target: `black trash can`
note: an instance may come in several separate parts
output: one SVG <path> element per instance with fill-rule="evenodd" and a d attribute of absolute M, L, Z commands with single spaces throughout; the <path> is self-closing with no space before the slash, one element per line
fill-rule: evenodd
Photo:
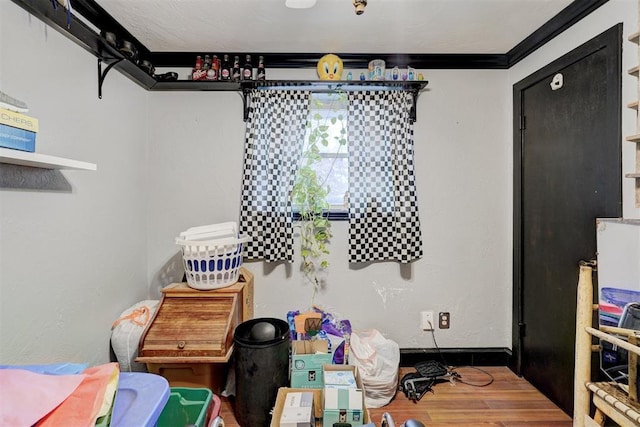
<path fill-rule="evenodd" d="M 234 333 L 234 347 L 235 379 L 236 383 L 234 413 L 237 421 L 241 427 L 264 427 L 270 424 L 271 417 L 270 413 L 275 403 L 279 387 L 287 387 L 289 382 L 289 357 L 290 339 L 288 323 L 284 320 L 272 318 L 259 318 L 246 321 L 238 325 Z"/>

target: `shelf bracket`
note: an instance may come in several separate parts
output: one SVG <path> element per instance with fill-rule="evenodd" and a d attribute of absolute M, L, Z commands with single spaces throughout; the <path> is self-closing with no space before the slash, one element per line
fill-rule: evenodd
<path fill-rule="evenodd" d="M 417 102 L 419 94 L 419 89 L 413 89 L 411 90 L 413 101 L 412 106 L 410 110 L 410 120 L 413 125 L 417 119 Z"/>
<path fill-rule="evenodd" d="M 249 98 L 250 89 L 244 86 L 242 90 L 243 94 L 243 119 L 245 123 L 248 119 L 249 115 L 248 96 Z"/>
<path fill-rule="evenodd" d="M 102 58 L 98 58 L 98 81 L 99 85 L 98 90 L 98 95 L 99 99 L 102 99 L 102 86 L 105 78 L 109 71 L 117 64 L 125 58 L 120 58 L 116 59 L 112 62 L 105 68 L 104 73 L 102 70 Z"/>

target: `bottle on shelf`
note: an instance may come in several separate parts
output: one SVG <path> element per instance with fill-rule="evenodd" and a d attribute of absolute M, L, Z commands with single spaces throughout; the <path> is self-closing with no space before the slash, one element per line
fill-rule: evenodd
<path fill-rule="evenodd" d="M 224 54 L 222 62 L 221 64 L 220 75 L 220 80 L 224 81 L 228 81 L 231 80 L 232 74 L 231 65 L 228 54 Z"/>
<path fill-rule="evenodd" d="M 243 67 L 242 76 L 242 80 L 253 80 L 253 68 L 251 60 L 251 55 L 247 54 L 246 57 L 245 63 Z"/>
<path fill-rule="evenodd" d="M 261 81 L 267 80 L 266 79 L 266 73 L 264 61 L 264 57 L 259 55 L 259 59 L 257 71 L 256 80 Z"/>
<path fill-rule="evenodd" d="M 204 65 L 202 57 L 198 55 L 196 59 L 195 65 L 192 71 L 192 80 L 201 80 L 205 78 L 206 78 L 206 72 L 204 69 Z"/>
<path fill-rule="evenodd" d="M 242 76 L 240 66 L 239 56 L 235 56 L 234 58 L 234 62 L 232 70 L 232 80 L 235 81 L 240 81 Z"/>
<path fill-rule="evenodd" d="M 212 57 L 211 66 L 211 71 L 210 76 L 211 76 L 210 80 L 219 80 L 219 72 L 220 64 L 217 55 L 213 55 Z"/>
<path fill-rule="evenodd" d="M 220 80 L 220 73 L 222 66 L 221 67 L 221 62 L 220 58 L 216 56 L 215 63 L 216 61 L 217 71 L 217 80 Z"/>
<path fill-rule="evenodd" d="M 208 80 L 215 80 L 215 71 L 213 68 L 213 63 L 210 56 L 205 54 L 204 69 L 206 71 L 206 75 L 205 79 Z"/>

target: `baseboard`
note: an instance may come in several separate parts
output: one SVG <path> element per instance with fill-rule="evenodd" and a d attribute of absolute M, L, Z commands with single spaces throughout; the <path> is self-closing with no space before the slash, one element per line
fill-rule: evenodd
<path fill-rule="evenodd" d="M 511 361 L 512 353 L 510 349 L 506 348 L 443 348 L 439 349 L 429 348 L 427 349 L 400 349 L 400 366 L 405 367 L 412 367 L 418 362 L 426 360 L 432 360 L 443 361 L 450 366 L 509 366 Z"/>

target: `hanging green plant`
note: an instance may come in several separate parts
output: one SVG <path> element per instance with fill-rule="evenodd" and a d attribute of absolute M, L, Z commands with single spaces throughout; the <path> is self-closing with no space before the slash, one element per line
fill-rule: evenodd
<path fill-rule="evenodd" d="M 342 147 L 346 146 L 346 130 L 344 124 L 344 117 L 339 113 L 341 106 L 345 106 L 346 97 L 345 93 L 337 93 L 330 96 L 316 97 L 312 98 L 313 105 L 311 114 L 307 124 L 308 130 L 297 176 L 291 196 L 292 202 L 299 214 L 299 220 L 298 224 L 301 242 L 301 255 L 302 261 L 301 270 L 308 281 L 312 284 L 314 296 L 322 286 L 322 281 L 319 274 L 329 266 L 328 257 L 330 253 L 329 244 L 332 235 L 328 212 L 331 206 L 327 200 L 330 188 L 327 184 L 327 180 L 333 168 L 333 162 L 326 176 L 319 176 L 317 166 L 323 159 L 321 147 L 328 147 L 332 141 Z"/>

